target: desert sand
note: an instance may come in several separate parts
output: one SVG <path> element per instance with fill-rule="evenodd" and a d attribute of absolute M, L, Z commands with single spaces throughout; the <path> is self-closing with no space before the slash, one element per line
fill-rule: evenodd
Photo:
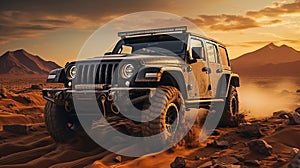
<path fill-rule="evenodd" d="M 242 106 L 243 112 L 250 111 L 247 118 L 246 122 L 235 128 L 217 128 L 208 139 L 191 147 L 186 146 L 156 154 L 135 158 L 120 156 L 105 150 L 87 139 L 75 139 L 67 144 L 58 144 L 54 142 L 48 133 L 43 121 L 43 107 L 45 102 L 41 96 L 41 87 L 54 87 L 45 84 L 43 77 L 32 79 L 27 79 L 17 82 L 12 79 L 5 79 L 1 80 L 1 86 L 6 89 L 5 96 L 0 99 L 0 127 L 11 124 L 21 124 L 21 128 L 26 127 L 25 131 L 16 130 L 15 128 L 0 131 L 0 167 L 90 167 L 94 168 L 101 167 L 118 167 L 122 168 L 141 167 L 170 167 L 171 164 L 177 157 L 185 162 L 185 167 L 207 167 L 219 165 L 228 166 L 240 165 L 243 167 L 287 167 L 292 159 L 295 148 L 300 148 L 300 125 L 291 122 L 288 114 L 294 112 L 295 106 L 299 105 L 300 95 L 293 87 L 289 87 L 286 91 L 282 90 L 285 95 L 289 94 L 294 99 L 287 99 L 293 103 L 284 103 L 280 105 L 284 111 L 272 114 L 276 109 L 281 111 L 281 107 L 271 108 L 265 108 L 264 115 L 255 118 L 255 113 L 251 114 L 251 110 L 262 110 L 260 109 L 248 109 Z M 263 140 L 273 148 L 265 153 L 260 153 L 249 147 L 252 140 Z M 261 83 L 257 81 L 260 87 L 269 86 L 275 84 L 272 82 Z M 245 96 L 240 102 L 246 104 L 247 97 Z M 240 92 L 246 93 L 245 90 Z"/>

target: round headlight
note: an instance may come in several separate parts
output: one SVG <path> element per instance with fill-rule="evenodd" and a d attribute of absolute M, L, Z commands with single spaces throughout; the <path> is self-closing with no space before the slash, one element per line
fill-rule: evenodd
<path fill-rule="evenodd" d="M 133 76 L 134 72 L 134 66 L 131 64 L 125 64 L 122 68 L 122 72 L 121 73 L 123 74 L 121 74 L 123 78 L 127 79 Z"/>
<path fill-rule="evenodd" d="M 68 76 L 70 80 L 75 78 L 77 69 L 76 66 L 75 67 L 74 65 L 70 67 L 67 73 L 68 73 Z"/>

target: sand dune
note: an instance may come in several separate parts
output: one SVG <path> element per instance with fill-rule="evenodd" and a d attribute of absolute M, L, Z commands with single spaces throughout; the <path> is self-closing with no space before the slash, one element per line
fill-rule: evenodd
<path fill-rule="evenodd" d="M 89 141 L 85 141 L 75 140 L 69 144 L 56 144 L 48 134 L 45 127 L 41 127 L 28 135 L 22 135 L 6 132 L 0 132 L 1 141 L 0 148 L 0 167 L 85 167 L 109 167 L 107 166 L 124 168 L 135 167 L 169 167 L 171 162 L 179 155 L 184 158 L 188 167 L 197 167 L 217 159 L 217 160 L 226 157 L 231 157 L 239 159 L 238 164 L 245 164 L 247 160 L 260 160 L 261 166 L 267 167 L 271 166 L 280 167 L 286 166 L 291 158 L 290 155 L 292 148 L 300 148 L 300 133 L 300 125 L 293 126 L 287 125 L 287 119 L 270 118 L 269 120 L 254 120 L 250 122 L 254 124 L 260 123 L 263 135 L 263 139 L 273 146 L 273 152 L 271 156 L 258 155 L 251 152 L 245 144 L 254 138 L 244 137 L 240 135 L 239 128 L 224 128 L 215 130 L 221 135 L 211 136 L 206 142 L 202 143 L 196 148 L 178 150 L 174 152 L 169 151 L 158 154 L 136 158 L 122 157 L 121 163 L 117 163 L 115 160 L 116 155 L 105 150 Z M 229 143 L 227 147 L 217 147 L 213 145 L 214 140 L 222 138 L 227 139 Z"/>
<path fill-rule="evenodd" d="M 0 125 L 15 124 L 25 124 L 24 126 L 29 128 L 24 135 L 13 130 L 7 131 L 0 131 L 0 167 L 24 168 L 25 167 L 86 167 L 97 168 L 110 167 L 123 168 L 142 167 L 146 168 L 155 167 L 169 167 L 176 157 L 182 157 L 186 164 L 186 167 L 208 167 L 212 165 L 244 165 L 258 164 L 262 167 L 287 167 L 291 159 L 292 148 L 300 148 L 300 125 L 289 125 L 289 118 L 278 115 L 272 117 L 272 111 L 264 111 L 267 115 L 262 119 L 249 118 L 247 121 L 249 125 L 258 125 L 261 135 L 257 137 L 253 136 L 245 135 L 243 125 L 236 128 L 218 128 L 214 132 L 206 141 L 199 143 L 192 148 L 187 147 L 183 147 L 167 151 L 138 158 L 119 156 L 100 147 L 88 139 L 81 137 L 72 140 L 67 144 L 56 144 L 49 135 L 43 121 L 43 106 L 45 102 L 41 97 L 41 90 L 33 90 L 26 84 L 17 88 L 13 86 L 5 86 L 7 90 L 6 98 L 0 98 Z M 254 153 L 247 145 L 250 141 L 260 139 L 264 140 L 274 148 L 270 156 Z M 121 125 L 127 122 L 115 122 L 116 126 L 123 128 Z M 35 83 L 41 83 L 44 85 L 41 81 L 35 81 Z"/>
<path fill-rule="evenodd" d="M 0 102 L 0 130 L 2 129 L 2 125 L 7 124 L 23 124 L 36 123 L 43 122 L 43 110 L 45 101 L 41 98 L 41 91 L 39 90 L 33 90 L 35 91 L 30 90 L 30 92 L 28 92 L 16 94 L 12 92 L 8 91 L 6 96 L 5 98 L 1 98 Z"/>

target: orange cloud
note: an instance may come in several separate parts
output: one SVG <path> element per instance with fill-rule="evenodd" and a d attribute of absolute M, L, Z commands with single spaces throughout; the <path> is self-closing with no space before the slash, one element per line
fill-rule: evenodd
<path fill-rule="evenodd" d="M 289 14 L 300 13 L 300 0 L 295 0 L 294 2 L 290 3 L 275 3 L 275 6 L 263 8 L 263 9 L 256 11 L 248 11 L 246 15 L 250 17 L 265 17 L 263 16 L 272 17 L 277 17 L 285 14 Z"/>
<path fill-rule="evenodd" d="M 7 0 L 0 5 L 0 45 L 10 41 L 27 38 L 31 38 L 40 36 L 48 32 L 66 28 L 76 28 L 81 29 L 98 27 L 110 20 L 121 15 L 142 10 L 162 10 L 170 2 L 166 0 L 144 1 L 126 0 L 128 1 L 113 0 L 107 1 L 91 0 L 87 2 L 79 0 L 68 1 L 52 0 L 38 1 L 40 0 L 22 1 L 11 1 Z"/>
<path fill-rule="evenodd" d="M 30 14 L 24 12 L 18 11 L 4 11 L 0 12 L 0 44 L 2 44 L 10 41 L 19 39 L 36 37 L 41 35 L 47 32 L 63 28 L 67 25 L 71 24 L 71 22 L 62 20 L 49 20 L 45 18 L 39 17 L 34 17 L 37 19 L 30 19 L 32 18 Z"/>
<path fill-rule="evenodd" d="M 132 0 L 123 1 L 117 0 L 104 1 L 92 0 L 85 2 L 78 0 L 69 1 L 51 0 L 40 1 L 36 0 L 26 1 L 12 1 L 6 0 L 0 7 L 0 44 L 6 43 L 10 41 L 19 39 L 37 37 L 51 31 L 66 28 L 76 28 L 81 29 L 98 27 L 110 20 L 121 15 L 144 10 L 168 10 L 165 6 L 170 6 L 171 2 L 167 0 L 140 1 Z M 261 27 L 265 25 L 276 24 L 281 23 L 280 19 L 259 21 L 257 18 L 265 16 L 276 17 L 285 14 L 300 13 L 300 0 L 297 0 L 292 3 L 273 3 L 273 7 L 266 7 L 260 10 L 247 12 L 246 15 L 231 15 L 227 14 L 217 15 L 200 15 L 194 18 L 186 17 L 201 28 L 206 28 L 212 31 L 227 31 L 240 30 Z"/>
<path fill-rule="evenodd" d="M 204 27 L 208 28 L 212 30 L 223 31 L 234 30 L 238 30 L 251 28 L 260 27 L 260 24 L 258 23 L 253 19 L 249 17 L 237 15 L 228 15 L 224 14 L 222 15 L 198 15 L 198 17 L 194 19 L 195 18 L 186 18 L 188 19 L 196 24 L 201 28 Z"/>
<path fill-rule="evenodd" d="M 253 28 L 266 26 L 274 24 L 278 24 L 282 22 L 278 17 L 287 14 L 295 14 L 300 13 L 300 0 L 296 0 L 290 3 L 284 2 L 274 2 L 272 7 L 266 7 L 260 10 L 256 11 L 249 11 L 244 15 L 229 15 L 225 14 L 219 15 L 200 15 L 196 18 L 192 18 L 186 17 L 190 20 L 202 28 L 207 28 L 211 31 L 225 31 L 240 30 Z M 269 20 L 258 20 L 262 17 L 270 17 Z M 277 18 L 272 20 L 271 18 Z"/>

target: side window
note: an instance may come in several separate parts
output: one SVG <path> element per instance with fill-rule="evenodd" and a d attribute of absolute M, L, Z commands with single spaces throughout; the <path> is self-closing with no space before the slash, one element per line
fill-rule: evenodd
<path fill-rule="evenodd" d="M 230 65 L 228 56 L 226 48 L 225 48 L 221 46 L 219 46 L 219 52 L 221 59 L 222 64 L 224 68 L 225 69 L 229 69 Z"/>
<path fill-rule="evenodd" d="M 205 55 L 203 50 L 204 46 L 203 48 L 203 42 L 199 39 L 193 38 L 192 37 L 191 41 L 190 45 L 191 43 L 191 48 L 196 47 L 201 47 L 202 49 L 203 56 L 203 60 L 206 61 Z M 192 52 L 190 49 L 189 53 L 190 51 L 190 56 L 192 56 Z"/>
<path fill-rule="evenodd" d="M 214 44 L 210 43 L 206 43 L 206 47 L 207 53 L 208 61 L 212 63 L 220 63 L 220 61 L 217 53 L 216 46 Z"/>

